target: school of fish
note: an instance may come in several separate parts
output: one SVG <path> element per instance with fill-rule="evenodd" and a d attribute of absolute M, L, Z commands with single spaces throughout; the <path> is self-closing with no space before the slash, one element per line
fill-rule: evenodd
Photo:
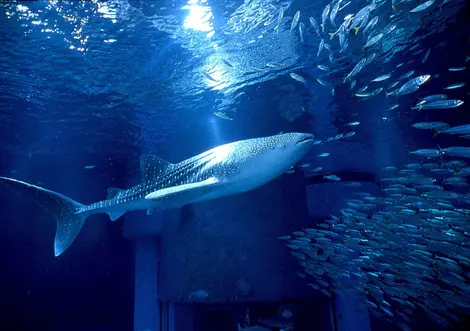
<path fill-rule="evenodd" d="M 425 63 L 432 57 L 431 48 L 422 48 L 413 53 L 414 60 L 399 64 L 391 71 L 376 72 L 373 79 L 364 69 L 379 58 L 383 42 L 407 28 L 401 23 L 408 18 L 418 19 L 440 14 L 442 7 L 451 2 L 432 0 L 418 3 L 405 0 L 389 0 L 365 1 L 365 5 L 354 14 L 347 14 L 340 24 L 340 12 L 352 3 L 340 0 L 327 3 L 319 18 L 311 16 L 305 18 L 313 28 L 313 36 L 319 39 L 318 50 L 312 56 L 318 57 L 327 56 L 330 64 L 317 64 L 320 74 L 316 79 L 321 85 L 331 87 L 333 96 L 336 87 L 346 83 L 353 96 L 361 100 L 368 99 L 384 93 L 389 104 L 388 111 L 404 107 L 416 113 L 416 118 L 425 118 L 430 111 L 443 121 L 417 121 L 412 124 L 412 130 L 428 130 L 431 145 L 409 150 L 409 162 L 402 169 L 390 165 L 381 169 L 379 186 L 382 194 L 376 195 L 360 191 L 360 183 L 342 183 L 341 178 L 333 174 L 325 175 L 324 179 L 357 189 L 354 199 L 345 201 L 345 207 L 335 215 L 311 228 L 303 229 L 278 239 L 285 241 L 293 256 L 298 259 L 302 270 L 297 273 L 314 289 L 328 296 L 340 293 L 347 295 L 353 290 L 361 294 L 362 300 L 372 313 L 394 324 L 402 330 L 409 331 L 415 311 L 425 312 L 434 321 L 447 327 L 459 322 L 459 316 L 470 312 L 470 194 L 467 179 L 470 174 L 470 147 L 465 146 L 470 136 L 470 123 L 453 126 L 446 123 L 447 112 L 462 109 L 467 96 L 465 79 L 468 75 L 467 64 L 470 58 L 464 55 L 459 63 L 451 63 L 446 70 L 455 76 L 455 82 L 435 88 L 440 73 L 423 71 Z M 463 138 L 460 145 L 442 147 L 439 139 L 448 135 Z M 295 14 L 290 26 L 291 39 L 303 17 L 299 9 Z M 300 73 L 290 73 L 291 77 L 303 85 L 311 80 Z M 355 132 L 344 133 L 328 138 L 326 142 L 351 137 Z M 299 30 L 301 43 L 308 38 L 304 24 Z M 349 69 L 337 60 L 347 56 L 351 59 Z M 419 94 L 431 81 L 434 87 L 426 90 L 429 94 L 425 96 Z M 344 125 L 350 128 L 360 125 L 360 121 L 353 121 Z M 410 98 L 416 98 L 416 105 L 409 107 Z M 356 57 L 346 53 L 353 47 Z M 320 172 L 323 167 L 316 167 L 310 172 Z M 284 10 L 277 24 L 278 28 L 284 16 Z M 326 157 L 331 154 L 326 152 L 316 156 Z M 413 51 L 420 46 L 416 44 L 409 49 Z M 362 54 L 357 61 L 351 60 L 357 57 L 358 52 Z M 310 164 L 304 164 L 302 168 L 310 169 Z M 408 103 L 403 107 L 402 100 Z"/>

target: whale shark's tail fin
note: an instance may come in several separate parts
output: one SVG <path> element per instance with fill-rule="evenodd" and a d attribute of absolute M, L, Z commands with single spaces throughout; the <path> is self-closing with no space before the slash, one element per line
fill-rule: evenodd
<path fill-rule="evenodd" d="M 78 212 L 85 206 L 59 193 L 30 184 L 10 178 L 0 177 L 0 182 L 7 183 L 13 187 L 37 202 L 42 207 L 47 211 L 54 216 L 57 222 L 57 226 L 54 247 L 55 256 L 59 256 L 69 247 L 80 231 L 86 219 L 90 214 Z"/>

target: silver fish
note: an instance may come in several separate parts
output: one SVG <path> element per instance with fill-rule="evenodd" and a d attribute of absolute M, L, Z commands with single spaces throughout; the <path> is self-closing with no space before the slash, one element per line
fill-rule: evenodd
<path fill-rule="evenodd" d="M 387 34 L 392 32 L 396 29 L 396 25 L 391 25 L 387 26 L 386 28 L 384 28 L 383 33 L 384 35 L 388 35 Z"/>
<path fill-rule="evenodd" d="M 379 19 L 378 16 L 376 16 L 368 23 L 363 32 L 363 35 L 367 37 L 371 34 Z"/>
<path fill-rule="evenodd" d="M 465 124 L 467 125 L 463 125 L 449 128 L 441 128 L 440 132 L 442 133 L 446 133 L 454 135 L 455 134 L 470 134 L 470 124 Z"/>
<path fill-rule="evenodd" d="M 440 157 L 444 154 L 443 151 L 436 149 L 422 149 L 410 152 L 409 152 L 410 154 L 418 156 L 431 158 L 434 157 Z"/>
<path fill-rule="evenodd" d="M 370 5 L 368 5 L 361 9 L 355 16 L 351 24 L 351 29 L 354 29 L 356 35 L 358 33 L 361 27 L 367 23 L 370 13 L 371 9 Z"/>
<path fill-rule="evenodd" d="M 452 67 L 454 68 L 450 68 L 447 70 L 454 72 L 458 71 L 462 71 L 466 69 L 466 67 Z"/>
<path fill-rule="evenodd" d="M 450 148 L 446 148 L 442 149 L 442 152 L 448 155 L 461 157 L 470 158 L 470 147 L 448 147 Z"/>
<path fill-rule="evenodd" d="M 389 90 L 394 88 L 395 87 L 400 83 L 398 81 L 393 83 L 390 85 L 389 85 L 387 89 Z"/>
<path fill-rule="evenodd" d="M 206 298 L 210 295 L 208 293 L 206 290 L 200 289 L 201 290 L 197 290 L 190 293 L 188 300 L 194 299 L 192 300 L 198 300 Z"/>
<path fill-rule="evenodd" d="M 364 58 L 360 60 L 349 74 L 345 77 L 343 82 L 346 82 L 346 80 L 353 77 L 359 73 L 364 67 L 366 65 L 367 59 L 368 58 Z"/>
<path fill-rule="evenodd" d="M 384 74 L 386 75 L 382 75 L 377 77 L 370 82 L 380 82 L 388 79 L 392 76 L 389 74 Z"/>
<path fill-rule="evenodd" d="M 321 39 L 318 50 L 317 55 L 318 58 L 325 45 L 325 43 L 324 39 Z"/>
<path fill-rule="evenodd" d="M 321 78 L 317 78 L 317 82 L 321 84 L 323 86 L 327 87 L 331 86 L 331 82 L 330 82 L 326 80 Z"/>
<path fill-rule="evenodd" d="M 453 84 L 443 89 L 447 90 L 456 89 L 462 87 L 466 85 L 463 81 L 462 83 L 459 83 Z"/>
<path fill-rule="evenodd" d="M 355 86 L 356 84 L 356 80 L 352 80 L 354 81 L 351 81 L 349 90 L 351 91 Z"/>
<path fill-rule="evenodd" d="M 226 113 L 222 112 L 214 112 L 214 115 L 222 119 L 227 120 L 233 120 L 233 118 L 229 117 Z"/>
<path fill-rule="evenodd" d="M 299 21 L 300 15 L 300 10 L 296 12 L 294 16 L 291 24 L 290 33 L 292 34 L 293 31 L 296 27 Z"/>
<path fill-rule="evenodd" d="M 325 24 L 330 11 L 330 5 L 328 4 L 324 9 L 322 13 L 322 22 L 321 24 L 322 32 L 324 32 Z"/>
<path fill-rule="evenodd" d="M 346 50 L 349 44 L 348 39 L 344 39 L 344 41 L 343 39 L 340 45 L 341 46 L 340 53 L 344 53 Z"/>
<path fill-rule="evenodd" d="M 455 108 L 461 106 L 464 102 L 461 100 L 448 99 L 448 100 L 435 101 L 430 103 L 425 103 L 425 104 L 413 107 L 412 109 L 423 110 L 427 110 L 446 109 Z"/>
<path fill-rule="evenodd" d="M 309 20 L 312 26 L 315 30 L 318 36 L 320 36 L 320 33 L 318 24 L 314 18 L 312 17 L 310 17 Z"/>
<path fill-rule="evenodd" d="M 355 95 L 359 97 L 372 97 L 378 95 L 383 89 L 383 87 L 379 87 L 381 88 L 377 88 L 377 89 L 370 92 L 364 93 L 356 93 Z"/>
<path fill-rule="evenodd" d="M 382 39 L 383 35 L 382 33 L 379 34 L 373 37 L 369 40 L 367 42 L 363 47 L 364 49 L 376 44 L 377 43 Z"/>
<path fill-rule="evenodd" d="M 284 14 L 285 8 L 281 8 L 279 13 L 278 16 L 277 24 L 274 29 L 278 31 L 279 33 L 280 26 L 281 26 Z"/>
<path fill-rule="evenodd" d="M 330 70 L 327 66 L 323 65 L 317 65 L 318 68 L 323 71 L 329 72 Z"/>
<path fill-rule="evenodd" d="M 340 7 L 341 0 L 334 5 L 330 13 L 330 21 L 333 26 L 336 27 L 335 19 L 337 14 L 339 10 L 339 5 Z"/>
<path fill-rule="evenodd" d="M 341 179 L 341 178 L 335 175 L 327 175 L 323 177 L 323 178 L 334 181 L 340 181 Z"/>
<path fill-rule="evenodd" d="M 419 89 L 419 87 L 427 81 L 430 77 L 430 75 L 422 75 L 410 80 L 406 83 L 398 90 L 397 95 L 404 95 L 412 93 Z"/>
<path fill-rule="evenodd" d="M 411 13 L 415 13 L 423 11 L 430 7 L 434 2 L 434 0 L 429 0 L 411 10 L 410 11 Z"/>
<path fill-rule="evenodd" d="M 325 42 L 324 47 L 327 51 L 332 52 L 331 47 L 329 44 L 326 43 Z"/>
<path fill-rule="evenodd" d="M 435 129 L 440 130 L 447 128 L 450 125 L 444 122 L 420 122 L 412 125 L 412 127 L 418 129 L 431 130 Z"/>
<path fill-rule="evenodd" d="M 421 63 L 423 64 L 426 63 L 430 55 L 431 49 L 429 48 L 426 52 L 423 58 Z"/>
<path fill-rule="evenodd" d="M 346 7 L 352 2 L 350 1 L 349 1 L 340 8 L 339 9 L 338 11 L 340 11 Z"/>
<path fill-rule="evenodd" d="M 303 33 L 305 28 L 303 23 L 301 22 L 299 25 L 299 31 L 301 42 L 305 42 L 304 41 Z"/>
<path fill-rule="evenodd" d="M 304 84 L 306 83 L 305 79 L 301 76 L 295 73 L 290 73 L 290 76 L 295 80 Z"/>
<path fill-rule="evenodd" d="M 360 124 L 360 122 L 358 121 L 354 121 L 356 122 L 352 122 L 345 124 L 348 126 L 356 126 Z"/>
<path fill-rule="evenodd" d="M 371 63 L 375 58 L 376 57 L 376 53 L 374 53 L 370 54 L 366 59 L 366 61 L 365 65 L 367 65 Z"/>
<path fill-rule="evenodd" d="M 399 77 L 398 80 L 402 80 L 408 78 L 413 75 L 415 71 L 414 70 L 410 70 L 412 71 L 407 72 Z"/>
<path fill-rule="evenodd" d="M 437 94 L 435 95 L 431 95 L 423 98 L 422 101 L 430 103 L 431 102 L 442 100 L 443 100 L 447 99 L 447 95 L 443 94 Z"/>

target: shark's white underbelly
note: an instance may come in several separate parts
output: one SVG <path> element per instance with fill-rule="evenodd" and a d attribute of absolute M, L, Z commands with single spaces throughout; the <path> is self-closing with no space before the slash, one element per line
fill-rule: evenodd
<path fill-rule="evenodd" d="M 97 208 L 91 210 L 83 211 L 90 215 L 94 214 L 107 213 L 111 212 L 112 213 L 119 212 L 124 213 L 129 211 L 149 209 L 150 208 L 154 208 L 154 203 L 145 199 L 137 199 L 132 201 L 114 204 Z"/>
<path fill-rule="evenodd" d="M 195 198 L 191 203 L 193 203 L 211 200 L 240 193 L 248 191 L 252 189 L 254 185 L 252 183 L 246 183 L 228 182 L 216 187 L 211 190 L 207 193 Z"/>

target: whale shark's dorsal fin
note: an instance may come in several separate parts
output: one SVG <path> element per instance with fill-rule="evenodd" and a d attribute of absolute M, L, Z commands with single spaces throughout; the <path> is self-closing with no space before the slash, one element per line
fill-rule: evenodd
<path fill-rule="evenodd" d="M 110 218 L 111 221 L 115 221 L 122 216 L 125 212 L 106 212 Z"/>
<path fill-rule="evenodd" d="M 142 155 L 140 161 L 140 166 L 142 173 L 142 181 L 150 181 L 155 179 L 161 176 L 169 170 L 172 166 L 174 165 L 162 159 L 152 155 L 146 154 L 148 155 Z"/>

